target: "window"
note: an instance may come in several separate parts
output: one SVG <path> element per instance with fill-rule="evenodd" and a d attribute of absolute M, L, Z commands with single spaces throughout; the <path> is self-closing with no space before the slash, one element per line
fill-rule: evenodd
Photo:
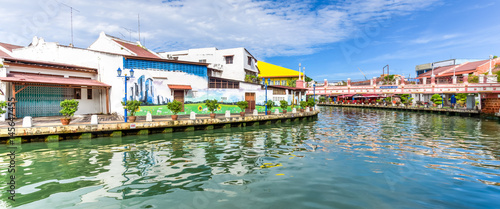
<path fill-rule="evenodd" d="M 226 61 L 226 64 L 233 64 L 233 60 L 234 56 L 227 56 L 225 57 Z"/>
<path fill-rule="evenodd" d="M 249 55 L 248 58 L 248 65 L 252 65 L 252 59 Z"/>
<path fill-rule="evenodd" d="M 274 83 L 274 85 L 280 85 L 279 80 L 275 80 Z"/>
<path fill-rule="evenodd" d="M 209 83 L 209 88 L 213 88 L 230 89 L 239 89 L 239 83 L 238 81 L 234 81 L 217 78 L 210 78 Z"/>
<path fill-rule="evenodd" d="M 202 63 L 206 63 L 206 59 L 200 59 L 199 62 Z"/>
<path fill-rule="evenodd" d="M 91 100 L 93 95 L 92 94 L 92 89 L 87 89 L 87 99 Z"/>
<path fill-rule="evenodd" d="M 74 99 L 81 99 L 81 89 L 79 88 L 75 88 L 74 91 Z"/>
<path fill-rule="evenodd" d="M 282 85 L 285 86 L 287 85 L 287 81 L 286 80 L 282 80 Z"/>

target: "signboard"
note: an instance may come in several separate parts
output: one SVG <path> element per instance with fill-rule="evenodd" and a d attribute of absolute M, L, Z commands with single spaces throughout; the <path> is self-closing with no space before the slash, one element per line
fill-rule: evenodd
<path fill-rule="evenodd" d="M 136 128 L 136 124 L 135 123 L 131 123 L 130 126 L 131 129 L 135 129 Z"/>
<path fill-rule="evenodd" d="M 398 88 L 398 86 L 380 86 L 380 89 L 394 89 Z"/>
<path fill-rule="evenodd" d="M 421 80 L 419 79 L 415 79 L 410 78 L 406 79 L 406 81 L 411 82 L 418 82 Z"/>

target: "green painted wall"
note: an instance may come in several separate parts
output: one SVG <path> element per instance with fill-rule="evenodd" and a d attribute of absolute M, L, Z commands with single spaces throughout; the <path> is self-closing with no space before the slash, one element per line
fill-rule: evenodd
<path fill-rule="evenodd" d="M 136 114 L 138 116 L 145 116 L 149 110 L 153 115 L 171 115 L 172 113 L 167 107 L 166 105 L 160 105 L 156 106 L 140 106 Z M 185 107 L 185 112 L 180 113 L 177 115 L 182 115 L 189 114 L 192 112 L 199 114 L 210 114 L 206 107 L 204 103 L 199 103 L 195 104 L 185 104 L 184 109 Z M 235 105 L 231 105 L 221 104 L 220 107 L 215 113 L 220 114 L 224 114 L 227 109 L 232 113 L 238 113 L 242 110 Z M 256 106 L 257 112 L 264 112 L 264 106 Z M 281 107 L 273 107 L 271 111 L 276 111 L 274 110 L 278 108 L 281 113 Z M 287 111 L 291 111 L 290 105 L 287 109 Z"/>

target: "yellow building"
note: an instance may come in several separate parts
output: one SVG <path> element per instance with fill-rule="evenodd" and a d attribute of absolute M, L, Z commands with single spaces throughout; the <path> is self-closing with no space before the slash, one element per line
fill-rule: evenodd
<path fill-rule="evenodd" d="M 268 85 L 278 85 L 295 87 L 295 80 L 297 80 L 299 76 L 299 71 L 293 70 L 261 61 L 258 61 L 257 64 L 258 67 L 260 72 L 259 75 L 260 78 L 266 78 L 266 82 L 269 77 L 271 79 L 271 83 Z M 303 76 L 303 74 L 301 71 L 300 75 Z"/>

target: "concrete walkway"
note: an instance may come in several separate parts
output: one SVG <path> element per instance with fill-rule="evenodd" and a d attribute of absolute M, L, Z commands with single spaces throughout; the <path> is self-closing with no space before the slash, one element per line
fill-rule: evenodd
<path fill-rule="evenodd" d="M 36 117 L 32 119 L 33 127 L 45 127 L 58 126 L 62 125 L 60 120 L 63 116 L 52 116 L 50 117 Z M 124 122 L 124 117 L 122 116 L 114 115 L 98 115 L 99 123 L 102 124 L 111 124 Z M 91 120 L 91 115 L 75 115 L 72 119 L 69 125 L 89 125 Z M 169 115 L 162 116 L 152 116 L 153 121 L 172 121 L 171 116 Z M 14 119 L 15 127 L 22 127 L 22 118 Z M 8 128 L 10 120 L 3 121 L 5 122 L 0 122 L 0 128 Z M 207 114 L 205 115 L 197 114 L 195 119 L 208 119 L 211 117 Z M 177 120 L 189 120 L 190 115 L 179 115 Z M 146 122 L 146 116 L 137 116 L 136 122 Z M 224 114 L 216 114 L 216 119 L 222 119 L 226 118 Z M 234 117 L 240 117 L 240 114 L 231 114 L 231 118 Z M 259 113 L 259 116 L 264 116 L 264 113 Z M 253 116 L 247 113 L 246 116 Z M 270 114 L 274 116 L 274 113 Z"/>

